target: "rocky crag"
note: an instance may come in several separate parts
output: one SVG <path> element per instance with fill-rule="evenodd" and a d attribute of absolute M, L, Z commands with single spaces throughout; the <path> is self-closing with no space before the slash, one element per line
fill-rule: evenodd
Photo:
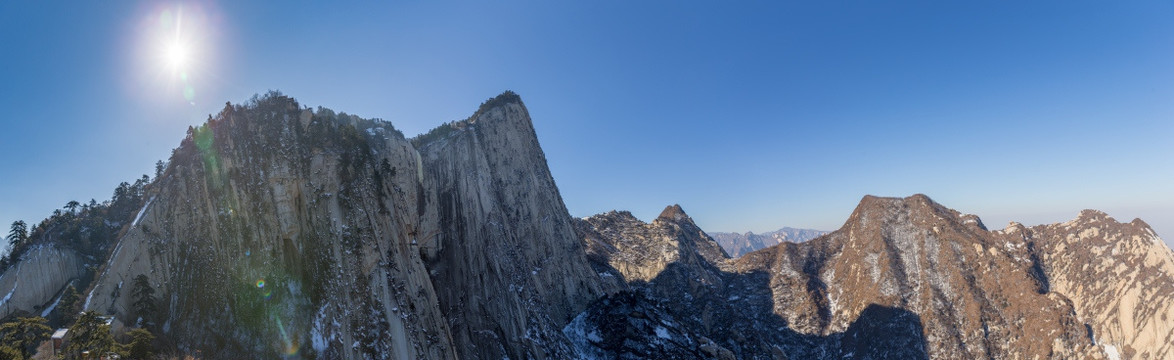
<path fill-rule="evenodd" d="M 157 178 L 119 188 L 113 201 L 47 220 L 42 240 L 35 240 L 0 277 L 0 311 L 18 315 L 46 311 L 68 281 L 85 289 L 83 308 L 115 315 L 116 329 L 149 323 L 174 350 L 210 358 L 426 358 L 430 359 L 657 358 L 765 359 L 836 358 L 1023 358 L 1158 359 L 1171 357 L 1174 292 L 1174 255 L 1144 222 L 1119 223 L 1101 212 L 1087 211 L 1068 223 L 989 231 L 977 217 L 946 208 L 921 194 L 905 198 L 865 197 L 840 229 L 804 242 L 784 242 L 733 258 L 678 206 L 670 206 L 649 223 L 619 211 L 578 219 L 568 216 L 522 100 L 510 91 L 486 102 L 468 119 L 449 123 L 414 138 L 406 138 L 389 123 L 301 105 L 277 92 L 225 109 L 188 134 Z M 143 274 L 159 296 L 158 313 L 138 314 L 129 284 Z"/>
<path fill-rule="evenodd" d="M 518 97 L 509 92 L 486 103 L 469 119 L 448 124 L 416 139 L 406 139 L 388 123 L 320 110 L 303 109 L 290 98 L 275 93 L 245 105 L 229 106 L 191 134 L 176 151 L 158 187 L 158 194 L 147 202 L 133 228 L 122 238 L 87 300 L 86 308 L 112 313 L 127 324 L 137 318 L 123 285 L 136 275 L 147 274 L 163 295 L 165 316 L 157 320 L 171 337 L 180 339 L 181 349 L 226 358 L 245 354 L 292 355 L 326 358 L 556 358 L 571 356 L 569 343 L 559 329 L 602 293 L 580 247 L 536 139 L 528 114 Z"/>
<path fill-rule="evenodd" d="M 1091 358 L 1162 358 L 1169 357 L 1171 304 L 1171 252 L 1141 220 L 1121 225 L 1099 212 L 1087 211 L 1072 222 L 1028 228 L 1015 224 L 1002 231 L 989 231 L 977 217 L 943 207 L 922 194 L 906 198 L 865 197 L 841 229 L 804 243 L 783 243 L 733 260 L 706 250 L 718 246 L 685 216 L 662 216 L 646 225 L 625 212 L 602 213 L 577 223 L 594 266 L 613 269 L 607 274 L 624 280 L 624 291 L 597 302 L 563 330 L 574 338 L 581 353 L 607 358 L 686 357 L 713 358 Z M 665 213 L 684 214 L 672 206 Z"/>
<path fill-rule="evenodd" d="M 744 254 L 780 244 L 784 242 L 791 242 L 798 243 L 810 240 L 828 233 L 825 231 L 785 227 L 775 231 L 759 234 L 751 232 L 740 233 L 726 232 L 708 232 L 710 236 L 719 243 L 724 250 L 733 257 L 740 257 Z"/>

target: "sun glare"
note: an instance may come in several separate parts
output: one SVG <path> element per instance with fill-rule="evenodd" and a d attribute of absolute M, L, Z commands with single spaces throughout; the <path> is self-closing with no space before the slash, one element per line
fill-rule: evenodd
<path fill-rule="evenodd" d="M 151 70 L 139 72 L 144 76 L 141 89 L 151 96 L 163 96 L 159 100 L 170 101 L 181 98 L 184 103 L 195 105 L 197 96 L 203 89 L 197 87 L 208 84 L 208 78 L 214 74 L 214 43 L 217 27 L 209 14 L 209 10 L 207 6 L 189 4 L 181 7 L 158 7 L 148 10 L 143 22 L 139 28 L 140 44 L 136 70 Z"/>
<path fill-rule="evenodd" d="M 165 61 L 171 69 L 177 71 L 183 71 L 188 59 L 188 49 L 182 44 L 178 42 L 175 42 L 166 47 Z"/>

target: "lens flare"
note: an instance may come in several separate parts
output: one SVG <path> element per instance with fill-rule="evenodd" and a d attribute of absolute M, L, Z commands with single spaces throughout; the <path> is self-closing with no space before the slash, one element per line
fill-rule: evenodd
<path fill-rule="evenodd" d="M 264 288 L 266 284 L 264 279 L 259 279 L 258 281 L 257 279 L 256 286 L 259 288 Z"/>
<path fill-rule="evenodd" d="M 222 18 L 213 4 L 200 3 L 152 6 L 138 29 L 140 44 L 134 58 L 136 71 L 144 76 L 142 85 L 155 85 L 161 87 L 139 86 L 142 90 L 150 91 L 150 95 L 161 95 L 167 100 L 195 105 L 199 98 L 214 90 L 207 87 L 210 79 L 216 76 L 216 51 L 215 44 L 223 27 L 218 26 Z"/>

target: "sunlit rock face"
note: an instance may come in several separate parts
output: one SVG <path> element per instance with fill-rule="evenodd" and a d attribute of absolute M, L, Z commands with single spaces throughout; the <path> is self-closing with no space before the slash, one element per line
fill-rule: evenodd
<path fill-rule="evenodd" d="M 41 306 L 51 306 L 51 303 L 70 281 L 77 280 L 85 274 L 84 259 L 72 250 L 59 248 L 52 245 L 40 245 L 28 251 L 11 267 L 0 275 L 0 318 L 4 318 L 12 314 L 41 315 Z"/>
<path fill-rule="evenodd" d="M 612 212 L 583 219 L 578 227 L 593 262 L 610 268 L 612 276 L 626 280 L 622 292 L 594 304 L 564 329 L 565 333 L 583 338 L 574 344 L 583 353 L 611 357 L 670 357 L 685 353 L 701 358 L 1037 358 L 1105 358 L 1109 355 L 1093 341 L 1069 294 L 1062 293 L 1049 277 L 1041 247 L 987 230 L 979 219 L 944 207 L 921 195 L 904 198 L 865 197 L 841 229 L 804 243 L 785 243 L 731 259 L 707 249 L 718 246 L 674 206 L 648 225 L 623 212 Z M 1152 281 L 1174 283 L 1169 277 Z M 1147 315 L 1154 322 L 1161 316 Z"/>
<path fill-rule="evenodd" d="M 622 211 L 580 219 L 570 218 L 550 174 L 527 111 L 518 96 L 508 92 L 483 104 L 471 117 L 408 140 L 386 122 L 303 108 L 291 99 L 274 93 L 243 106 L 228 106 L 184 140 L 137 215 L 99 270 L 91 292 L 85 292 L 85 308 L 117 315 L 119 325 L 137 322 L 130 285 L 134 276 L 147 275 L 162 301 L 157 322 L 164 339 L 182 351 L 210 358 L 426 358 L 430 359 L 629 358 L 793 359 L 812 358 L 1170 358 L 1174 257 L 1143 221 L 1121 224 L 1101 213 L 1088 211 L 1072 222 L 1028 228 L 1018 224 L 990 232 L 977 217 L 943 207 L 922 195 L 900 198 L 865 197 L 841 229 L 802 243 L 781 243 L 733 259 L 676 204 L 648 223 Z M 0 279 L 0 290 L 40 282 L 45 290 L 21 307 L 43 305 L 70 277 L 70 272 L 45 277 L 37 261 L 83 272 L 81 261 L 60 250 L 44 248 L 20 261 L 29 271 L 8 271 Z"/>
<path fill-rule="evenodd" d="M 147 274 L 164 299 L 163 331 L 185 351 L 197 351 L 219 358 L 296 355 L 323 358 L 537 358 L 569 356 L 570 346 L 558 330 L 602 292 L 581 251 L 532 129 L 527 111 L 515 94 L 507 93 L 486 104 L 470 119 L 441 128 L 444 133 L 410 141 L 385 122 L 360 119 L 322 109 L 313 112 L 282 96 L 268 96 L 245 106 L 230 106 L 190 135 L 176 151 L 155 196 L 144 208 L 142 217 L 122 240 L 91 294 L 87 308 L 116 314 L 125 322 L 132 321 L 131 297 L 118 289 L 139 274 Z"/>
<path fill-rule="evenodd" d="M 1063 295 L 1040 291 L 1039 280 L 1031 262 L 1018 261 L 999 236 L 986 230 L 978 219 L 941 206 L 922 194 L 905 198 L 865 197 L 842 228 L 826 236 L 801 244 L 785 244 L 745 255 L 734 266 L 740 271 L 765 271 L 771 274 L 771 291 L 775 299 L 774 313 L 784 318 L 796 331 L 807 334 L 826 334 L 844 331 L 868 307 L 875 305 L 904 309 L 918 315 L 924 331 L 924 342 L 931 358 L 1027 358 L 1040 357 L 1083 358 L 1098 355 L 1067 299 Z"/>
<path fill-rule="evenodd" d="M 1080 322 L 1087 325 L 1090 337 L 1108 354 L 1114 354 L 1121 359 L 1174 359 L 1174 254 L 1145 222 L 1136 219 L 1128 223 L 1121 223 L 1099 211 L 1085 209 L 1076 219 L 1063 223 L 1030 227 L 1014 224 L 999 232 L 1009 244 L 1036 250 L 1041 267 L 1047 276 L 1049 289 L 1070 298 Z"/>

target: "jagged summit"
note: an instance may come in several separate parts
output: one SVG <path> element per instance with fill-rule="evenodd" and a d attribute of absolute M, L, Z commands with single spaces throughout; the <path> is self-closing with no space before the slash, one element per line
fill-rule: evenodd
<path fill-rule="evenodd" d="M 921 194 L 904 197 L 864 196 L 841 229 L 801 242 L 784 241 L 733 259 L 676 204 L 646 223 L 621 210 L 579 219 L 571 218 L 562 202 L 525 106 L 517 95 L 508 91 L 483 103 L 469 118 L 407 140 L 388 122 L 302 106 L 279 92 L 226 108 L 189 133 L 162 173 L 117 216 L 92 221 L 122 230 L 106 256 L 83 257 L 46 245 L 34 247 L 0 278 L 0 312 L 19 313 L 43 312 L 66 282 L 95 268 L 91 286 L 82 285 L 85 309 L 114 315 L 114 328 L 123 330 L 143 316 L 125 283 L 144 275 L 161 301 L 152 320 L 171 347 L 211 358 L 434 358 L 438 359 L 655 358 L 753 359 L 776 358 L 1172 358 L 1174 349 L 1174 271 L 1174 254 L 1141 219 L 1125 224 L 1091 209 L 1064 223 L 1027 227 L 1014 222 L 1003 231 L 988 231 L 977 216 L 950 209 Z"/>
<path fill-rule="evenodd" d="M 686 220 L 692 223 L 692 219 L 687 215 L 679 204 L 672 204 L 674 205 L 667 206 L 658 216 L 656 220 L 661 221 L 669 221 L 678 222 Z"/>
<path fill-rule="evenodd" d="M 526 112 L 524 104 L 519 95 L 512 91 L 507 90 L 504 92 L 483 102 L 474 113 L 467 118 L 442 124 L 424 133 L 411 138 L 410 141 L 415 147 L 422 148 L 437 140 L 444 139 L 451 135 L 455 132 L 464 130 L 468 128 L 486 120 L 484 116 L 495 111 L 501 112 L 506 110 L 504 108 L 514 104 L 523 111 L 521 112 Z M 532 127 L 528 113 L 524 117 L 520 118 L 525 125 L 530 127 L 532 132 Z M 493 118 L 501 118 L 499 115 Z"/>

